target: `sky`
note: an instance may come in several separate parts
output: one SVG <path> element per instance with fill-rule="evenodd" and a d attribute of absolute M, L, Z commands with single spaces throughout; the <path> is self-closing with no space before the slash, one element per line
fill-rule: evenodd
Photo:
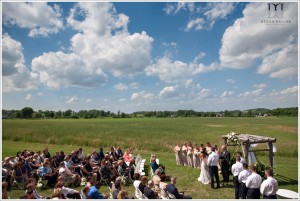
<path fill-rule="evenodd" d="M 216 2 L 197 3 L 191 2 L 168 3 L 148 2 L 133 3 L 129 2 L 108 3 L 96 2 L 82 2 L 76 3 L 48 2 L 2 2 L 2 109 L 21 109 L 27 105 L 35 110 L 80 110 L 97 109 L 115 112 L 119 110 L 128 113 L 139 111 L 192 109 L 198 111 L 219 111 L 239 109 L 293 107 L 298 106 L 298 3 L 283 3 L 283 9 L 275 12 L 272 4 L 269 12 L 267 2 L 254 3 Z"/>

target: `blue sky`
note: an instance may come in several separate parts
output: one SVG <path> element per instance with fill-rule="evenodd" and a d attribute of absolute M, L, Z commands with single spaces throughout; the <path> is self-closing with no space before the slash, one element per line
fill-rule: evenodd
<path fill-rule="evenodd" d="M 284 3 L 282 23 L 261 22 L 268 19 L 267 3 L 192 3 L 128 3 L 124 2 L 114 3 L 69 3 L 53 2 L 26 3 L 18 2 L 13 3 L 3 2 L 2 7 L 2 61 L 2 109 L 20 109 L 28 105 L 35 110 L 98 109 L 127 112 L 146 110 L 166 110 L 193 109 L 199 111 L 217 111 L 238 109 L 242 110 L 261 107 L 272 108 L 297 106 L 298 82 L 298 16 L 297 3 Z"/>

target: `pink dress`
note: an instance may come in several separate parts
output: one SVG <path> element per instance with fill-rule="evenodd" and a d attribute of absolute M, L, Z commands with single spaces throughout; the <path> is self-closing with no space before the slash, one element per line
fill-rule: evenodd
<path fill-rule="evenodd" d="M 193 160 L 194 168 L 196 168 L 200 169 L 200 159 L 198 149 L 193 149 Z"/>
<path fill-rule="evenodd" d="M 186 146 L 182 146 L 182 161 L 184 165 L 184 166 L 188 166 L 187 155 L 187 147 Z"/>
<path fill-rule="evenodd" d="M 183 165 L 182 157 L 181 148 L 178 146 L 177 145 L 174 149 L 175 152 L 176 162 L 177 165 Z"/>
<path fill-rule="evenodd" d="M 193 161 L 193 154 L 192 150 L 193 148 L 189 146 L 187 148 L 187 157 L 188 165 L 189 167 L 193 167 L 194 166 Z"/>

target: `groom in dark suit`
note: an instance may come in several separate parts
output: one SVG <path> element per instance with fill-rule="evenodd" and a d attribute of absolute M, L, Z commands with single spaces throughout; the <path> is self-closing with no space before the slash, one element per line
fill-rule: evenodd
<path fill-rule="evenodd" d="M 219 157 L 221 160 L 221 170 L 223 178 L 223 186 L 226 183 L 227 186 L 229 181 L 230 167 L 230 154 L 227 150 L 227 146 L 225 145 L 224 144 L 221 148 L 221 150 L 220 157 Z"/>

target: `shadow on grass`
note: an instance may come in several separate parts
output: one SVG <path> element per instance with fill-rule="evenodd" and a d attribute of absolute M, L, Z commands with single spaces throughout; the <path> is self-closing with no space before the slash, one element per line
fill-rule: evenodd
<path fill-rule="evenodd" d="M 290 178 L 287 177 L 279 174 L 276 174 L 275 176 L 278 182 L 279 187 L 280 186 L 291 185 L 298 185 L 298 180 L 297 180 Z"/>

